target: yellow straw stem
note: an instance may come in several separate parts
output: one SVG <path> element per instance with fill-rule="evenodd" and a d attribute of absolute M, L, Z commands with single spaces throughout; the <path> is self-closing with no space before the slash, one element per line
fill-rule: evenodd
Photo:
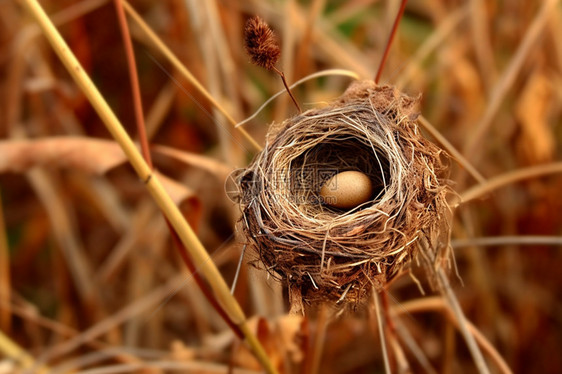
<path fill-rule="evenodd" d="M 13 341 L 0 330 L 0 350 L 6 357 L 11 359 L 15 361 L 22 369 L 27 370 L 33 369 L 35 373 L 42 374 L 47 373 L 51 370 L 44 366 L 37 367 L 34 358 L 25 351 L 17 344 Z"/>
<path fill-rule="evenodd" d="M 88 99 L 114 138 L 121 147 L 135 170 L 162 211 L 173 226 L 196 266 L 207 279 L 219 302 L 234 323 L 239 325 L 245 336 L 246 341 L 268 373 L 276 373 L 276 369 L 272 365 L 263 348 L 257 339 L 249 330 L 246 323 L 246 318 L 239 304 L 231 294 L 223 278 L 194 232 L 170 197 L 166 192 L 161 183 L 144 160 L 131 139 L 107 103 L 72 52 L 38 2 L 34 0 L 21 0 L 38 23 L 57 54 L 77 84 Z"/>

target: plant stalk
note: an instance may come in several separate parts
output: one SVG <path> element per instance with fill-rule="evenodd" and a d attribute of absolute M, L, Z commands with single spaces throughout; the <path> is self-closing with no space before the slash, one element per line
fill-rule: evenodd
<path fill-rule="evenodd" d="M 193 230 L 185 220 L 178 208 L 167 193 L 159 180 L 144 160 L 131 139 L 105 100 L 70 49 L 41 6 L 36 0 L 20 0 L 37 22 L 53 48 L 81 90 L 88 99 L 106 126 L 108 130 L 121 147 L 135 170 L 160 208 L 175 230 L 197 267 L 205 276 L 219 301 L 233 322 L 239 326 L 245 336 L 245 340 L 268 373 L 277 373 L 262 346 L 248 328 L 245 315 L 235 298 L 230 295 L 229 288 Z"/>

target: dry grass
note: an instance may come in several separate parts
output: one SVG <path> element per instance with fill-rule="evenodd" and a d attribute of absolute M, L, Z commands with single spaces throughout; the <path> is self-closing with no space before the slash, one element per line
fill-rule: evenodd
<path fill-rule="evenodd" d="M 226 373 L 231 362 L 239 373 L 259 372 L 260 366 L 204 298 L 176 254 L 160 212 L 114 143 L 91 139 L 111 139 L 96 114 L 70 78 L 32 20 L 17 1 L 0 2 L 0 73 L 3 79 L 0 130 L 0 191 L 2 204 L 0 246 L 0 371 L 42 365 L 60 373 L 138 372 L 143 368 L 158 373 L 179 371 Z M 452 247 L 464 288 L 452 272 L 450 282 L 471 325 L 465 326 L 480 345 L 492 371 L 505 371 L 500 356 L 514 372 L 562 372 L 559 348 L 562 344 L 560 246 L 562 215 L 560 167 L 562 134 L 562 11 L 557 1 L 425 2 L 410 0 L 381 81 L 414 96 L 421 92 L 420 112 L 463 157 L 464 167 L 452 161 L 450 180 L 461 198 L 452 223 Z M 243 241 L 234 234 L 240 211 L 223 193 L 227 171 L 246 166 L 265 139 L 270 122 L 281 123 L 296 112 L 284 94 L 238 132 L 233 127 L 283 87 L 276 75 L 251 65 L 244 53 L 242 32 L 245 19 L 258 13 L 278 32 L 282 46 L 281 67 L 289 83 L 325 68 L 350 69 L 366 80 L 373 77 L 397 7 L 397 2 L 339 2 L 314 0 L 306 3 L 245 0 L 238 2 L 131 2 L 133 6 L 178 58 L 175 62 L 130 18 L 150 144 L 165 144 L 168 148 L 152 147 L 156 169 L 171 178 L 163 182 L 229 284 L 234 277 Z M 356 373 L 382 371 L 384 364 L 376 319 L 364 309 L 334 317 L 323 308 L 304 317 L 289 315 L 285 291 L 264 272 L 244 265 L 234 295 L 250 319 L 250 326 L 280 372 Z M 422 296 L 415 281 L 406 276 L 395 278 L 382 294 L 383 326 L 390 368 L 422 372 L 475 372 L 474 362 L 457 330 L 457 320 L 441 297 Z M 136 137 L 127 66 L 113 5 L 103 0 L 41 2 L 74 52 L 130 134 Z M 351 81 L 347 77 L 331 76 L 306 82 L 293 90 L 304 111 L 319 108 L 341 96 Z M 412 274 L 429 294 L 430 290 L 421 270 Z M 218 109 L 186 72 L 206 87 Z"/>

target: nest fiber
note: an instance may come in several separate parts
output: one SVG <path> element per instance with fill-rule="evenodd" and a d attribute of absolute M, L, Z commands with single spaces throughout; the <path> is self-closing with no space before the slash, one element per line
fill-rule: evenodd
<path fill-rule="evenodd" d="M 239 179 L 243 212 L 242 222 L 245 235 L 256 248 L 259 258 L 267 270 L 287 283 L 293 302 L 296 296 L 307 302 L 318 300 L 360 302 L 373 288 L 379 290 L 404 269 L 411 259 L 420 254 L 436 264 L 449 232 L 448 208 L 443 177 L 445 170 L 439 148 L 421 136 L 415 121 L 417 101 L 388 86 L 378 86 L 368 80 L 354 84 L 335 102 L 325 108 L 310 110 L 271 127 L 264 150 L 258 154 Z M 369 177 L 375 189 L 369 201 L 350 210 L 340 210 L 326 203 L 319 192 L 324 184 L 342 171 L 360 171 Z"/>

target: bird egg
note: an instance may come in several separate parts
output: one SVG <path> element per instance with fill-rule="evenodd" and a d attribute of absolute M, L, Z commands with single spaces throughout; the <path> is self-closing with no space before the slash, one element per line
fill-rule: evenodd
<path fill-rule="evenodd" d="M 373 192 L 373 187 L 370 178 L 364 173 L 357 171 L 344 171 L 333 176 L 325 182 L 320 191 L 320 196 L 325 204 L 340 209 L 351 209 L 370 200 Z"/>

